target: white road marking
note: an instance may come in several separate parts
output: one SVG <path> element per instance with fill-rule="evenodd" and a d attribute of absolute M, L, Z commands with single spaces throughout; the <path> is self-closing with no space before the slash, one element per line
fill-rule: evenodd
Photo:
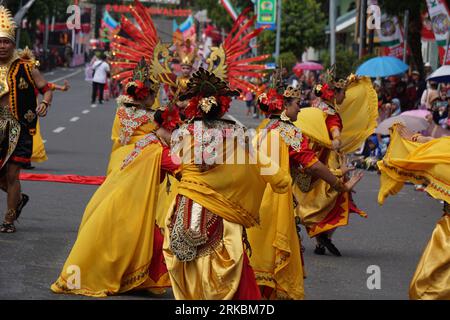
<path fill-rule="evenodd" d="M 91 104 L 91 108 L 96 108 L 97 106 L 97 104 Z"/>
<path fill-rule="evenodd" d="M 87 109 L 85 110 L 84 111 L 83 109 L 82 114 L 86 114 L 90 112 L 91 111 Z"/>
<path fill-rule="evenodd" d="M 75 122 L 79 120 L 81 118 L 77 117 L 74 117 L 70 119 L 70 122 Z"/>
<path fill-rule="evenodd" d="M 231 115 L 229 114 L 226 116 L 231 120 L 235 122 L 239 125 L 243 127 L 245 127 L 241 122 Z"/>
<path fill-rule="evenodd" d="M 65 127 L 59 127 L 54 130 L 52 131 L 55 133 L 59 133 L 65 130 Z"/>
<path fill-rule="evenodd" d="M 74 72 L 64 76 L 60 77 L 59 78 L 50 80 L 50 81 L 54 83 L 60 81 L 74 76 L 82 72 L 85 69 L 80 68 L 80 69 Z"/>

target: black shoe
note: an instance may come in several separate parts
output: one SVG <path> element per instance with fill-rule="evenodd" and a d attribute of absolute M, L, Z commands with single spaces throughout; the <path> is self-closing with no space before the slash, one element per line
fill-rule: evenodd
<path fill-rule="evenodd" d="M 32 163 L 27 163 L 23 165 L 22 168 L 26 170 L 31 170 L 36 168 L 30 164 Z"/>
<path fill-rule="evenodd" d="M 25 194 L 22 194 L 22 197 L 17 207 L 16 214 L 16 219 L 14 220 L 18 220 L 19 217 L 21 213 L 23 208 L 25 207 L 29 200 L 29 196 Z"/>
<path fill-rule="evenodd" d="M 321 245 L 316 245 L 316 247 L 314 251 L 315 254 L 320 255 L 325 255 L 325 247 Z"/>
<path fill-rule="evenodd" d="M 341 254 L 339 250 L 337 248 L 326 235 L 321 235 L 319 236 L 318 237 L 319 243 L 325 247 L 331 253 L 336 256 L 341 256 Z"/>

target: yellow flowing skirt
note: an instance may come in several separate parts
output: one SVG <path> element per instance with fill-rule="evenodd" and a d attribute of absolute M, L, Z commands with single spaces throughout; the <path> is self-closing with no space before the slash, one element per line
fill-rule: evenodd
<path fill-rule="evenodd" d="M 295 210 L 295 215 L 299 217 L 302 223 L 305 227 L 310 237 L 313 237 L 325 232 L 333 230 L 339 227 L 348 225 L 350 212 L 356 213 L 362 217 L 368 217 L 365 212 L 357 208 L 352 199 L 350 193 L 346 192 L 339 193 L 332 188 L 328 183 L 321 179 L 317 179 L 311 183 L 311 189 L 307 192 L 302 192 L 297 184 L 294 184 L 293 189 L 294 196 L 298 204 Z M 326 164 L 331 171 L 338 177 L 342 177 L 338 156 L 336 152 L 330 150 Z"/>
<path fill-rule="evenodd" d="M 430 240 L 420 260 L 410 285 L 409 293 L 410 299 L 437 300 L 450 300 L 450 214 L 446 213 L 437 224 L 433 232 Z"/>
<path fill-rule="evenodd" d="M 223 237 L 220 245 L 214 247 L 213 252 L 196 258 L 192 261 L 186 262 L 181 261 L 174 255 L 170 249 L 170 235 L 169 226 L 172 215 L 168 213 L 165 227 L 163 251 L 174 295 L 177 300 L 231 300 L 238 289 L 240 282 L 244 258 L 244 254 L 242 242 L 242 234 L 243 230 L 242 225 L 236 224 L 223 219 Z M 176 204 L 174 201 L 169 211 L 172 213 Z"/>
<path fill-rule="evenodd" d="M 32 153 L 31 162 L 34 162 L 39 163 L 47 161 L 48 159 L 46 152 L 45 147 L 41 133 L 40 128 L 40 121 L 38 121 L 37 124 L 36 129 L 36 133 L 33 137 L 33 151 Z"/>
<path fill-rule="evenodd" d="M 59 278 L 51 287 L 52 291 L 59 293 L 68 293 L 99 297 L 121 293 L 134 289 L 145 289 L 171 286 L 166 272 L 158 279 L 152 279 L 149 268 L 152 261 L 154 236 L 160 177 L 161 146 L 157 144 L 151 144 L 144 149 L 141 154 L 129 165 L 122 170 L 113 172 L 100 187 L 87 205 L 79 230 L 77 239 L 65 263 Z M 77 267 L 79 271 L 79 282 L 74 275 L 73 266 Z"/>

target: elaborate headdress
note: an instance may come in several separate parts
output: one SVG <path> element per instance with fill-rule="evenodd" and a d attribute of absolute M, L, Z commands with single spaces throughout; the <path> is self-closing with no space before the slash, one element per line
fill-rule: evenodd
<path fill-rule="evenodd" d="M 324 79 L 322 84 L 319 84 L 314 87 L 314 91 L 315 95 L 329 102 L 333 102 L 337 90 L 345 90 L 349 84 L 356 80 L 358 78 L 354 74 L 350 74 L 346 79 L 337 79 L 336 74 L 336 65 L 332 65 L 326 72 L 324 75 Z"/>
<path fill-rule="evenodd" d="M 123 15 L 121 18 L 120 31 L 113 38 L 111 45 L 113 60 L 111 64 L 118 70 L 113 76 L 114 79 L 123 81 L 133 76 L 134 69 L 143 57 L 148 62 L 149 72 L 154 78 L 160 80 L 165 83 L 175 86 L 174 78 L 170 76 L 171 72 L 166 58 L 169 56 L 169 51 L 166 45 L 161 44 L 157 34 L 156 29 L 149 13 L 145 6 L 137 0 L 134 1 L 135 6 L 130 6 L 130 11 L 137 23 L 138 27 L 133 24 L 130 20 Z M 162 58 L 165 62 L 161 63 Z"/>
<path fill-rule="evenodd" d="M 223 114 L 227 112 L 230 106 L 232 96 L 239 96 L 239 91 L 231 89 L 225 82 L 212 73 L 202 68 L 201 68 L 192 75 L 188 83 L 187 91 L 179 97 L 181 101 L 190 99 L 188 106 L 185 111 L 186 116 L 189 118 L 193 118 L 210 112 L 213 107 L 220 107 L 220 114 Z"/>
<path fill-rule="evenodd" d="M 220 47 L 214 47 L 207 62 L 209 65 L 208 70 L 221 79 L 229 83 L 230 88 L 239 90 L 245 92 L 250 90 L 256 93 L 257 87 L 245 78 L 262 78 L 266 69 L 265 64 L 253 64 L 266 60 L 271 55 L 264 55 L 248 58 L 241 58 L 251 50 L 249 43 L 254 38 L 258 36 L 266 27 L 255 28 L 254 30 L 250 31 L 253 27 L 257 16 L 253 16 L 251 19 L 246 16 L 253 8 L 246 8 L 239 16 L 235 22 L 232 29 Z"/>
<path fill-rule="evenodd" d="M 193 66 L 197 57 L 198 48 L 192 45 L 190 39 L 187 39 L 186 41 L 182 43 L 177 45 L 177 55 L 180 61 L 180 65 L 184 65 Z"/>
<path fill-rule="evenodd" d="M 0 37 L 7 38 L 14 42 L 15 42 L 15 34 L 16 24 L 9 10 L 3 6 L 0 6 Z"/>
<path fill-rule="evenodd" d="M 284 87 L 282 79 L 281 68 L 277 68 L 274 72 L 272 76 L 272 82 L 270 87 L 267 93 L 263 93 L 258 97 L 257 101 L 260 108 L 264 113 L 270 114 L 274 114 L 281 113 L 284 109 L 284 104 L 285 98 L 295 98 L 302 99 L 302 93 L 301 89 L 291 86 Z"/>
<path fill-rule="evenodd" d="M 152 93 L 156 94 L 158 92 L 160 84 L 159 84 L 158 80 L 153 77 L 150 72 L 150 67 L 143 57 L 136 66 L 133 72 L 132 78 L 127 81 L 125 85 L 125 94 L 118 98 L 119 103 L 127 103 L 132 104 L 140 100 L 144 100 Z"/>

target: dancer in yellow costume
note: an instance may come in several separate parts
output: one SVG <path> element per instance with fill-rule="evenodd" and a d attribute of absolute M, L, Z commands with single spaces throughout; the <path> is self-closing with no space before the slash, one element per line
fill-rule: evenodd
<path fill-rule="evenodd" d="M 352 75 L 345 80 L 335 80 L 334 67 L 327 71 L 324 83 L 316 86 L 315 93 L 318 98 L 313 108 L 307 108 L 302 111 L 296 124 L 310 139 L 310 148 L 316 152 L 318 159 L 328 166 L 331 171 L 339 178 L 347 179 L 342 169 L 346 170 L 345 155 L 359 148 L 375 129 L 377 116 L 377 96 L 369 78 L 358 78 Z M 317 244 L 314 253 L 321 255 L 325 255 L 325 248 L 336 256 L 341 256 L 340 252 L 331 241 L 332 234 L 337 228 L 348 224 L 350 211 L 366 218 L 366 213 L 358 209 L 353 200 L 350 192 L 338 192 L 332 188 L 325 182 L 310 175 L 301 173 L 296 178 L 297 182 L 294 188 L 294 195 L 298 203 L 296 213 L 301 223 L 305 226 L 309 236 L 316 238 Z"/>
<path fill-rule="evenodd" d="M 48 159 L 40 129 L 40 121 L 38 120 L 36 128 L 36 133 L 33 137 L 33 153 L 31 158 L 31 162 L 41 163 L 47 161 Z M 57 85 L 53 83 L 49 82 L 49 87 L 51 91 L 59 90 L 64 92 L 69 90 L 70 86 L 66 79 L 63 86 Z M 29 166 L 25 167 L 30 169 L 33 168 L 30 163 Z"/>
<path fill-rule="evenodd" d="M 189 81 L 187 93 L 180 99 L 191 99 L 185 113 L 192 121 L 182 126 L 172 140 L 172 150 L 181 156 L 181 177 L 176 198 L 169 212 L 164 233 L 165 238 L 163 250 L 174 294 L 176 299 L 260 299 L 260 293 L 244 247 L 246 242 L 245 229 L 257 225 L 259 221 L 259 206 L 266 186 L 269 182 L 275 192 L 286 192 L 291 180 L 287 173 L 275 166 L 270 175 L 263 175 L 261 170 L 272 165 L 266 161 L 264 166 L 256 160 L 253 165 L 251 159 L 261 159 L 248 151 L 249 145 L 245 138 L 246 130 L 233 122 L 222 118 L 229 108 L 232 95 L 239 95 L 238 91 L 231 90 L 226 83 L 212 73 L 200 68 Z"/>
<path fill-rule="evenodd" d="M 296 231 L 294 212 L 294 201 L 292 193 L 292 186 L 290 185 L 287 193 L 275 194 L 270 187 L 266 188 L 260 210 L 261 224 L 248 230 L 248 235 L 253 253 L 250 260 L 255 272 L 257 283 L 261 287 L 262 297 L 269 299 L 304 299 L 303 277 L 304 279 L 303 263 L 300 248 L 301 244 Z M 267 146 L 273 160 L 278 156 L 279 166 L 290 173 L 293 178 L 301 172 L 306 172 L 323 179 L 335 189 L 341 191 L 350 191 L 357 182 L 361 179 L 361 175 L 357 175 L 345 184 L 333 175 L 324 164 L 319 161 L 313 151 L 308 146 L 309 140 L 293 123 L 297 118 L 302 98 L 300 90 L 288 86 L 281 95 L 276 88 L 272 88 L 266 93 L 258 97 L 258 104 L 262 111 L 270 115 L 269 119 L 263 120 L 259 127 L 259 133 L 258 138 L 262 146 Z"/>
<path fill-rule="evenodd" d="M 381 205 L 389 195 L 395 195 L 402 189 L 405 182 L 409 182 L 426 185 L 425 191 L 434 198 L 444 201 L 443 215 L 437 224 L 418 264 L 409 289 L 409 299 L 433 299 L 450 300 L 450 166 L 450 137 L 444 137 L 435 139 L 414 134 L 401 125 L 396 125 L 392 128 L 390 145 L 384 159 L 378 162 L 378 166 L 381 172 L 380 182 L 381 182 L 378 201 Z"/>
<path fill-rule="evenodd" d="M 120 169 L 112 172 L 92 197 L 85 210 L 75 243 L 57 280 L 50 288 L 56 293 L 67 293 L 98 297 L 117 294 L 134 290 L 147 290 L 168 287 L 170 284 L 162 254 L 162 245 L 163 239 L 159 229 L 155 224 L 161 178 L 167 172 L 175 174 L 179 167 L 173 162 L 169 152 L 170 132 L 178 122 L 179 117 L 167 110 L 163 112 L 159 110 L 155 114 L 155 129 L 135 144 L 135 148 L 122 162 Z M 141 60 L 131 81 L 126 86 L 130 106 L 142 107 L 142 104 L 151 104 L 155 97 L 158 85 L 145 62 Z M 77 271 L 76 280 L 71 281 L 73 273 Z M 72 266 L 77 266 L 75 271 Z"/>

